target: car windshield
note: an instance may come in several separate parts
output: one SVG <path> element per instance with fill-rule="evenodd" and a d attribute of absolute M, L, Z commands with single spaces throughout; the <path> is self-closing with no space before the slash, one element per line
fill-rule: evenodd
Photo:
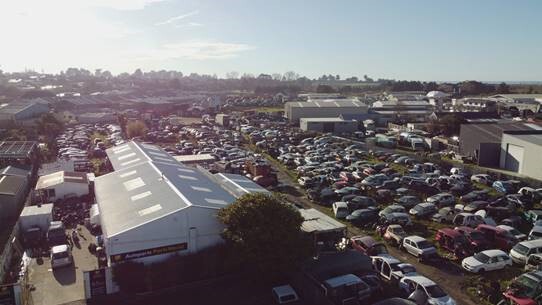
<path fill-rule="evenodd" d="M 531 231 L 531 236 L 540 237 L 542 237 L 542 232 L 533 231 L 532 233 Z"/>
<path fill-rule="evenodd" d="M 68 256 L 68 252 L 59 252 L 57 253 L 53 253 L 52 257 L 54 258 L 52 259 L 60 259 L 67 258 Z"/>
<path fill-rule="evenodd" d="M 480 240 L 484 239 L 484 235 L 480 232 L 475 231 L 471 232 L 470 231 L 469 235 L 472 240 Z"/>
<path fill-rule="evenodd" d="M 426 289 L 427 292 L 430 297 L 435 298 L 439 298 L 447 296 L 447 295 L 438 285 L 435 285 L 431 286 L 427 286 Z"/>
<path fill-rule="evenodd" d="M 527 254 L 529 250 L 529 248 L 519 243 L 513 247 L 513 250 L 523 255 Z"/>
<path fill-rule="evenodd" d="M 529 297 L 533 297 L 534 294 L 538 285 L 538 282 L 530 277 L 526 275 L 523 275 L 519 277 L 510 285 L 515 288 L 519 288 L 520 290 L 517 294 Z"/>
<path fill-rule="evenodd" d="M 380 244 L 376 245 L 375 244 L 374 249 L 375 253 L 382 254 L 386 254 L 388 253 L 387 249 L 384 245 Z"/>
<path fill-rule="evenodd" d="M 423 241 L 418 242 L 417 245 L 419 249 L 424 249 L 434 247 L 427 241 L 423 240 Z"/>
<path fill-rule="evenodd" d="M 489 261 L 490 257 L 483 253 L 478 253 L 474 255 L 474 258 L 478 261 L 485 264 L 486 263 Z"/>
<path fill-rule="evenodd" d="M 405 274 L 409 273 L 413 273 L 417 271 L 416 270 L 413 266 L 403 266 L 402 271 Z"/>

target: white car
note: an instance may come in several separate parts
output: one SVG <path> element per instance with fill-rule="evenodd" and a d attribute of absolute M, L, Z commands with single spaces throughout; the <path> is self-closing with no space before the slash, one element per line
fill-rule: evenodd
<path fill-rule="evenodd" d="M 401 279 L 399 284 L 399 288 L 407 295 L 410 300 L 414 299 L 421 302 L 415 302 L 418 304 L 443 305 L 456 305 L 456 302 L 439 286 L 434 282 L 426 277 L 417 275 L 418 276 L 407 276 Z"/>
<path fill-rule="evenodd" d="M 372 262 L 374 270 L 379 274 L 381 278 L 385 280 L 393 283 L 397 283 L 404 277 L 409 276 L 413 276 L 418 275 L 414 266 L 410 264 L 402 262 L 395 258 L 391 256 L 372 256 Z"/>
<path fill-rule="evenodd" d="M 71 265 L 73 262 L 73 258 L 70 249 L 68 245 L 64 244 L 65 245 L 59 245 L 52 247 L 51 252 L 51 266 L 53 269 L 57 268 Z"/>
<path fill-rule="evenodd" d="M 492 181 L 491 177 L 489 175 L 485 174 L 477 174 L 471 176 L 471 181 L 473 182 L 480 183 L 485 185 L 489 185 Z"/>
<path fill-rule="evenodd" d="M 404 237 L 402 245 L 403 249 L 414 256 L 418 258 L 419 261 L 423 261 L 433 257 L 437 257 L 437 251 L 435 247 L 424 238 L 416 235 Z"/>
<path fill-rule="evenodd" d="M 485 250 L 467 258 L 463 259 L 462 264 L 463 269 L 473 273 L 481 273 L 486 271 L 490 271 L 503 269 L 513 264 L 512 260 L 504 251 L 500 250 Z"/>
<path fill-rule="evenodd" d="M 347 203 L 345 202 L 340 201 L 338 202 L 333 203 L 332 207 L 334 215 L 337 219 L 343 219 L 347 217 L 350 214 Z"/>
<path fill-rule="evenodd" d="M 528 240 L 542 239 L 542 226 L 540 225 L 535 225 L 531 230 L 529 233 L 528 238 Z"/>
<path fill-rule="evenodd" d="M 448 193 L 440 193 L 435 195 L 434 195 L 426 199 L 427 202 L 432 203 L 439 206 L 450 206 L 455 204 L 455 198 L 452 194 Z"/>

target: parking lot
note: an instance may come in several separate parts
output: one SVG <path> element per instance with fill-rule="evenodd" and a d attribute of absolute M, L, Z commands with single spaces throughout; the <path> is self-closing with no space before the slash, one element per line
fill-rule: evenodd
<path fill-rule="evenodd" d="M 85 299 L 84 292 L 83 271 L 97 269 L 97 259 L 89 252 L 87 247 L 93 238 L 86 228 L 79 226 L 80 238 L 80 247 L 73 246 L 72 252 L 74 261 L 73 265 L 52 270 L 49 257 L 44 257 L 42 260 L 33 258 L 29 268 L 29 272 L 30 282 L 33 286 L 32 297 L 35 305 L 52 305 L 68 303 L 80 301 Z"/>

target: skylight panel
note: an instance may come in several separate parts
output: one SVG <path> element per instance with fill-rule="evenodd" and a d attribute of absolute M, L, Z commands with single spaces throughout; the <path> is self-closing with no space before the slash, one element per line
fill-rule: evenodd
<path fill-rule="evenodd" d="M 141 187 L 145 186 L 145 182 L 141 179 L 143 178 L 138 177 L 138 178 L 133 179 L 125 182 L 123 183 L 127 191 L 131 191 Z"/>
<path fill-rule="evenodd" d="M 148 208 L 143 209 L 138 211 L 139 216 L 144 216 L 149 214 L 154 213 L 162 209 L 162 206 L 159 204 L 155 205 L 154 205 Z"/>

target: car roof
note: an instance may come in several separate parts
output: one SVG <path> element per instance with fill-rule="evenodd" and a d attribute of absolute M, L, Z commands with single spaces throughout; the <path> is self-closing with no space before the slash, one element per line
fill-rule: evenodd
<path fill-rule="evenodd" d="M 425 202 L 423 203 L 418 204 L 418 206 L 425 207 L 434 206 L 436 206 L 432 203 Z"/>
<path fill-rule="evenodd" d="M 508 231 L 515 229 L 515 228 L 512 227 L 507 225 L 498 225 L 497 227 L 502 229 Z"/>
<path fill-rule="evenodd" d="M 518 243 L 529 248 L 536 247 L 538 247 L 542 246 L 542 239 L 534 239 L 536 240 L 531 240 L 525 241 Z"/>
<path fill-rule="evenodd" d="M 487 255 L 492 257 L 502 255 L 507 255 L 504 251 L 497 249 L 489 249 L 491 250 L 486 250 L 481 252 Z"/>
<path fill-rule="evenodd" d="M 420 236 L 414 235 L 412 235 L 405 238 L 409 239 L 410 239 L 410 240 L 415 242 L 426 241 L 426 239 Z"/>
<path fill-rule="evenodd" d="M 451 228 L 443 228 L 438 230 L 439 231 L 444 233 L 455 237 L 457 236 L 461 236 L 462 234 L 459 232 Z"/>
<path fill-rule="evenodd" d="M 348 207 L 347 203 L 346 202 L 338 201 L 339 202 L 335 202 L 334 205 L 338 207 Z"/>
<path fill-rule="evenodd" d="M 56 253 L 67 252 L 68 250 L 68 245 L 58 245 L 53 247 L 52 248 L 52 253 Z"/>
<path fill-rule="evenodd" d="M 430 286 L 436 285 L 437 284 L 430 279 L 426 277 L 418 275 L 414 276 L 409 276 L 404 278 L 407 279 L 408 279 L 420 285 L 425 287 Z"/>
<path fill-rule="evenodd" d="M 533 232 L 542 232 L 542 226 L 535 226 L 530 230 Z"/>
<path fill-rule="evenodd" d="M 296 294 L 295 291 L 292 286 L 288 285 L 283 285 L 281 286 L 273 287 L 272 290 L 280 297 L 285 295 Z"/>
<path fill-rule="evenodd" d="M 394 257 L 389 255 L 383 255 L 381 256 L 374 256 L 371 258 L 377 258 L 381 259 L 385 262 L 389 263 L 390 264 L 397 263 L 401 263 L 401 261 Z"/>
<path fill-rule="evenodd" d="M 388 228 L 392 229 L 396 229 L 401 228 L 402 230 L 402 226 L 397 224 L 391 224 L 393 225 L 389 225 Z"/>
<path fill-rule="evenodd" d="M 370 246 L 377 243 L 371 236 L 355 236 L 350 239 L 354 240 L 358 240 L 369 246 Z"/>

